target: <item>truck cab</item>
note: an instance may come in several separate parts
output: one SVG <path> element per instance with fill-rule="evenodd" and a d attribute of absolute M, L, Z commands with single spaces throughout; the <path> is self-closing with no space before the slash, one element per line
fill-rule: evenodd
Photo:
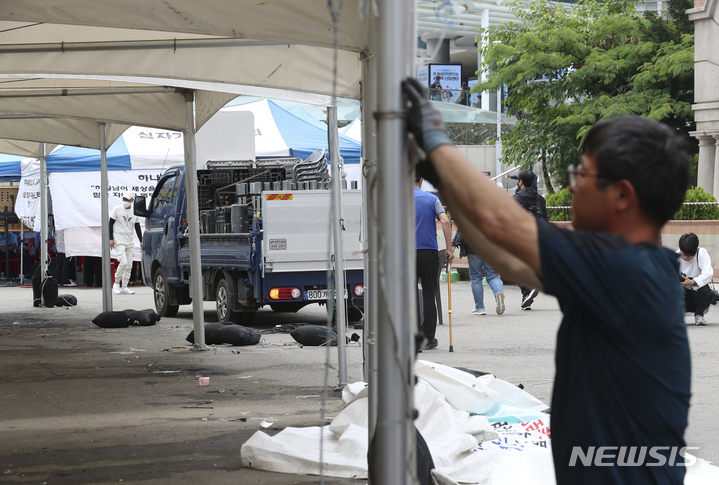
<path fill-rule="evenodd" d="M 250 324 L 258 309 L 266 305 L 279 312 L 295 312 L 309 304 L 327 304 L 334 294 L 328 283 L 328 274 L 333 276 L 329 176 L 326 172 L 327 164 L 323 154 L 304 161 L 295 158 L 236 162 L 208 162 L 208 169 L 198 170 L 198 200 L 200 212 L 200 248 L 203 277 L 203 300 L 216 302 L 217 315 L 220 322 Z M 186 217 L 185 172 L 183 166 L 174 166 L 162 175 L 150 200 L 138 196 L 135 202 L 135 214 L 146 218 L 142 249 L 142 270 L 145 283 L 153 288 L 157 312 L 164 316 L 174 316 L 181 305 L 190 304 L 190 259 Z M 345 280 L 343 286 L 349 319 L 361 319 L 363 306 L 363 256 L 360 238 L 361 210 L 361 191 L 343 190 L 343 203 Z"/>

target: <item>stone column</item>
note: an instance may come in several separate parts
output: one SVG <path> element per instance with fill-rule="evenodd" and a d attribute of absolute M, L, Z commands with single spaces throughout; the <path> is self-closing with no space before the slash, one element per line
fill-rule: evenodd
<path fill-rule="evenodd" d="M 698 135 L 694 135 L 699 141 L 699 153 L 697 175 L 697 185 L 701 187 L 708 192 L 713 194 L 717 193 L 715 189 L 715 155 L 716 147 L 714 137 L 706 134 Z"/>

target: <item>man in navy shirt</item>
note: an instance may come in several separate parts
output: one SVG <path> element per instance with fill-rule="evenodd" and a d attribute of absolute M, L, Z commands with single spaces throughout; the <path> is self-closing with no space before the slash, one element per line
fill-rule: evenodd
<path fill-rule="evenodd" d="M 450 143 L 439 115 L 423 97 L 421 85 L 408 79 L 402 85 L 409 104 L 409 128 L 429 158 L 417 168 L 440 192 L 469 245 L 506 278 L 557 297 L 564 315 L 557 337 L 555 386 L 553 391 L 551 425 L 553 455 L 557 484 L 683 484 L 686 429 L 690 395 L 690 359 L 676 253 L 660 246 L 660 229 L 682 204 L 688 183 L 688 159 L 671 128 L 643 117 L 607 118 L 592 128 L 585 138 L 580 166 L 569 168 L 569 184 L 573 199 L 572 220 L 575 231 L 561 229 L 532 217 L 478 170 Z"/>
<path fill-rule="evenodd" d="M 453 253 L 451 247 L 451 225 L 444 209 L 437 196 L 421 190 L 423 179 L 416 176 L 414 193 L 416 216 L 416 268 L 418 279 L 422 285 L 423 309 L 422 313 L 423 319 L 420 323 L 420 328 L 426 340 L 426 349 L 432 349 L 438 346 L 436 336 L 437 309 L 435 299 L 439 269 L 438 246 L 437 239 L 436 220 L 440 220 L 446 245 L 445 254 L 445 261 L 453 262 Z"/>

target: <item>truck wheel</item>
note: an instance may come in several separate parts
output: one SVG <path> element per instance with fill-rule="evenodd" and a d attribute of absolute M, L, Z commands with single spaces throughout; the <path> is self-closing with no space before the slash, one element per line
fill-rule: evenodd
<path fill-rule="evenodd" d="M 161 317 L 174 317 L 177 313 L 179 309 L 179 305 L 172 305 L 169 303 L 170 297 L 170 289 L 164 272 L 160 266 L 155 272 L 153 279 L 154 300 L 157 312 Z"/>
<path fill-rule="evenodd" d="M 242 325 L 248 325 L 252 323 L 254 319 L 255 312 L 241 312 L 233 311 L 230 306 L 229 295 L 230 295 L 228 282 L 223 277 L 218 284 L 216 292 L 216 312 L 219 321 L 223 323 L 234 323 Z"/>

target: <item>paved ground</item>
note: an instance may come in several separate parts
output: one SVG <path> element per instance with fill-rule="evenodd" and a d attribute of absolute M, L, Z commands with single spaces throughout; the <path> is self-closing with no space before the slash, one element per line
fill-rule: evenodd
<path fill-rule="evenodd" d="M 181 347 L 193 325 L 189 307 L 183 307 L 177 317 L 164 319 L 153 327 L 101 330 L 90 322 L 101 310 L 100 289 L 66 288 L 60 291 L 78 297 L 78 308 L 33 309 L 31 288 L 0 288 L 0 437 L 0 482 L 63 484 L 124 482 L 153 484 L 176 483 L 318 483 L 319 477 L 275 474 L 241 468 L 240 446 L 267 421 L 273 424 L 265 430 L 272 434 L 288 426 L 315 426 L 321 422 L 327 351 L 323 348 L 300 348 L 288 334 L 266 334 L 258 347 L 220 347 L 204 353 Z M 554 371 L 553 351 L 560 313 L 555 299 L 540 295 L 531 312 L 520 311 L 518 287 L 507 286 L 507 312 L 503 315 L 471 316 L 472 300 L 469 282 L 452 283 L 452 354 L 447 316 L 438 331 L 439 348 L 421 354 L 423 359 L 490 372 L 512 383 L 522 383 L 528 391 L 549 405 Z M 687 445 L 700 447 L 696 455 L 709 460 L 719 460 L 719 422 L 716 418 L 717 372 L 719 340 L 719 311 L 708 313 L 708 327 L 688 327 L 693 359 L 693 394 Z M 324 308 L 314 306 L 292 315 L 261 311 L 255 324 L 262 329 L 289 322 L 324 323 Z M 152 308 L 151 289 L 137 286 L 135 296 L 115 296 L 114 306 L 116 310 Z M 350 381 L 362 380 L 362 348 L 355 346 L 348 348 Z M 328 421 L 342 408 L 337 394 L 329 393 L 323 410 Z M 205 320 L 214 321 L 214 304 L 206 303 Z M 210 376 L 211 387 L 198 387 L 198 376 Z M 327 484 L 350 484 L 358 481 L 326 479 Z M 337 375 L 330 370 L 329 385 L 337 384 Z M 447 284 L 443 282 L 445 313 L 447 308 Z M 336 363 L 336 350 L 331 350 L 331 362 Z"/>

